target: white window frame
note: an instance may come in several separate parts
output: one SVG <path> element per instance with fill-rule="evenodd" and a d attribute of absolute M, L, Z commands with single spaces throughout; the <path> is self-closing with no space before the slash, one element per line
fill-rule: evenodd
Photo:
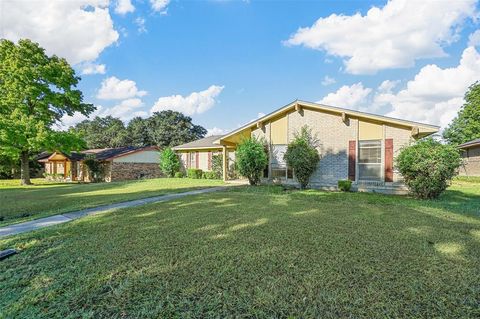
<path fill-rule="evenodd" d="M 380 182 L 384 180 L 384 159 L 383 157 L 384 143 L 383 139 L 377 139 L 375 140 L 359 140 L 358 142 L 357 153 L 356 159 L 357 158 L 356 164 L 357 168 L 358 176 L 358 181 L 365 181 Z M 360 149 L 362 148 L 360 144 L 368 142 L 377 142 L 379 143 L 380 157 L 378 158 L 379 162 L 377 163 L 374 162 L 370 163 L 361 163 L 361 154 Z M 363 179 L 360 173 L 360 167 L 363 165 L 371 165 L 378 166 L 380 170 L 379 172 L 378 179 Z M 364 147 L 367 148 L 378 148 L 376 147 Z"/>

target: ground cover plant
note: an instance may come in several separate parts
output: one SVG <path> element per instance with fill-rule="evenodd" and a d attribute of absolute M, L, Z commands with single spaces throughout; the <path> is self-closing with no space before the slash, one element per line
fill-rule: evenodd
<path fill-rule="evenodd" d="M 160 178 L 119 182 L 92 184 L 68 183 L 50 183 L 42 179 L 33 179 L 34 186 L 19 186 L 19 180 L 6 180 L 0 181 L 0 226 L 30 219 L 92 207 L 100 205 L 160 195 L 168 193 L 181 192 L 199 188 L 222 185 L 223 182 L 216 180 L 197 180 L 177 178 Z"/>
<path fill-rule="evenodd" d="M 0 307 L 5 317 L 32 318 L 92 318 L 113 317 L 136 318 L 207 317 L 388 318 L 423 318 L 432 317 L 455 318 L 478 318 L 480 314 L 480 184 L 459 179 L 437 200 L 418 200 L 413 198 L 375 194 L 285 190 L 281 187 L 266 186 L 252 187 L 233 187 L 228 191 L 195 196 L 92 216 L 53 228 L 0 240 L 0 249 L 11 247 L 21 249 L 20 253 L 0 263 Z"/>

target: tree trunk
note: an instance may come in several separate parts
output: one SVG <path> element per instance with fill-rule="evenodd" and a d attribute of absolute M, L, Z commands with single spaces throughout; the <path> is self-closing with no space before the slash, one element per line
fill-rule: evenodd
<path fill-rule="evenodd" d="M 31 185 L 29 167 L 29 155 L 28 151 L 22 151 L 21 156 L 21 185 Z"/>

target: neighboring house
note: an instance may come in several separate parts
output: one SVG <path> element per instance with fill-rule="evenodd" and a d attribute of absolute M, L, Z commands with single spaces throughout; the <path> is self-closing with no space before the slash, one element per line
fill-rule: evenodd
<path fill-rule="evenodd" d="M 336 188 L 338 180 L 348 179 L 353 180 L 353 189 L 392 192 L 405 192 L 400 174 L 393 168 L 394 160 L 400 149 L 412 141 L 438 132 L 439 126 L 420 123 L 346 109 L 297 100 L 275 111 L 220 137 L 207 139 L 208 145 L 203 145 L 204 139 L 174 148 L 182 154 L 182 162 L 187 163 L 187 167 L 203 167 L 201 158 L 208 157 L 208 153 L 222 151 L 223 163 L 230 163 L 230 155 L 243 138 L 253 136 L 264 139 L 268 146 L 269 164 L 264 173 L 263 181 L 296 184 L 293 171 L 287 167 L 283 157 L 288 144 L 303 125 L 307 125 L 317 137 L 319 141 L 318 149 L 321 159 L 309 183 L 314 187 Z M 223 177 L 228 180 L 228 174 L 224 169 Z"/>
<path fill-rule="evenodd" d="M 201 169 L 204 171 L 212 171 L 212 160 L 213 156 L 222 154 L 223 150 L 222 146 L 213 142 L 221 138 L 221 135 L 213 135 L 191 142 L 177 146 L 172 148 L 179 156 L 181 164 L 181 168 L 185 171 L 190 168 Z M 228 154 L 229 171 L 232 175 L 234 169 L 233 168 L 235 160 L 235 148 L 229 146 L 227 150 Z"/>
<path fill-rule="evenodd" d="M 460 169 L 459 174 L 465 176 L 480 176 L 480 138 L 459 145 L 459 149 L 463 150 L 462 155 L 464 161 L 464 165 Z"/>
<path fill-rule="evenodd" d="M 105 169 L 104 180 L 108 182 L 122 180 L 128 180 L 144 178 L 154 178 L 162 176 L 159 166 L 159 155 L 157 147 L 123 147 L 119 148 L 93 149 L 78 152 L 73 152 L 70 154 L 64 154 L 60 152 L 48 153 L 42 153 L 36 158 L 39 162 L 44 164 L 46 176 L 55 176 L 70 181 L 91 181 L 88 170 L 83 161 L 87 158 L 94 158 L 104 164 Z"/>

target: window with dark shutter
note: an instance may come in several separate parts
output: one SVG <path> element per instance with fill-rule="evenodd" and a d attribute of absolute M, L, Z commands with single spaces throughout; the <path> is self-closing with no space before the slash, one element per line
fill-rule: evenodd
<path fill-rule="evenodd" d="M 393 182 L 393 139 L 385 139 L 385 182 Z"/>
<path fill-rule="evenodd" d="M 348 176 L 349 180 L 354 181 L 355 181 L 355 177 L 356 155 L 356 141 L 349 141 L 349 145 L 348 162 Z"/>

